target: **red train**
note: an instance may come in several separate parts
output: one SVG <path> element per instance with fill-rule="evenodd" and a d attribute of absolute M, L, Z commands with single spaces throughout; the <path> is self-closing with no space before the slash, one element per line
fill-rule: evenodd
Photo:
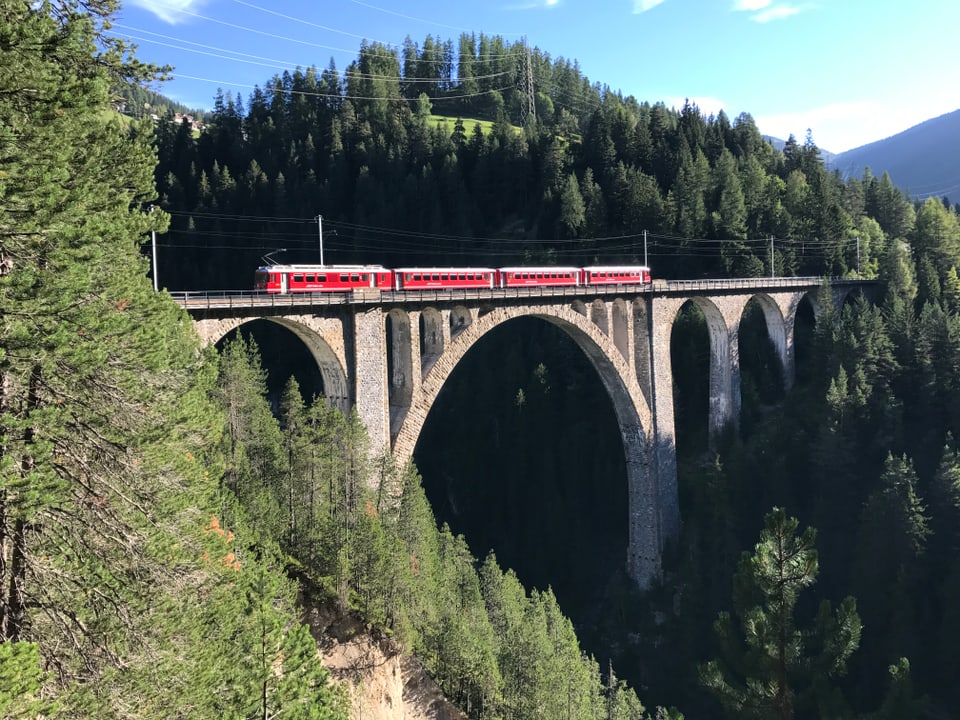
<path fill-rule="evenodd" d="M 349 291 L 358 288 L 374 288 L 386 291 L 437 289 L 469 289 L 488 288 L 588 286 L 607 285 L 649 285 L 652 281 L 649 266 L 533 267 L 477 268 L 459 267 L 437 268 L 403 268 L 389 269 L 382 266 L 314 265 L 273 265 L 258 267 L 255 276 L 255 290 L 282 294 L 297 293 Z"/>

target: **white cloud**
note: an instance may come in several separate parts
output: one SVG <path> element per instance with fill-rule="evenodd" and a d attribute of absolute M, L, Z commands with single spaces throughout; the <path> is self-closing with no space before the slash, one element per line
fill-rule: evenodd
<path fill-rule="evenodd" d="M 512 11 L 520 11 L 533 10 L 545 8 L 549 9 L 561 6 L 562 0 L 530 0 L 532 1 L 510 5 L 504 8 L 505 10 Z"/>
<path fill-rule="evenodd" d="M 773 0 L 734 0 L 733 10 L 739 12 L 746 12 L 753 13 L 750 18 L 753 22 L 764 23 L 779 19 L 787 18 L 800 12 L 802 8 L 786 3 L 779 3 L 774 4 Z"/>
<path fill-rule="evenodd" d="M 186 19 L 187 16 L 183 15 L 180 11 L 189 11 L 199 5 L 202 0 L 130 0 L 131 4 L 142 8 L 154 14 L 162 20 L 170 24 L 175 24 Z"/>
<path fill-rule="evenodd" d="M 801 145 L 809 128 L 815 145 L 824 150 L 838 153 L 891 137 L 926 121 L 959 109 L 955 97 L 938 96 L 934 98 L 921 96 L 914 98 L 899 94 L 884 101 L 872 100 L 838 102 L 794 112 L 769 114 L 753 113 L 754 121 L 761 133 L 786 140 L 792 133 Z"/>
<path fill-rule="evenodd" d="M 639 14 L 648 11 L 664 2 L 666 0 L 633 0 L 633 14 Z"/>
<path fill-rule="evenodd" d="M 763 11 L 751 17 L 754 22 L 763 23 L 769 22 L 773 20 L 784 19 L 800 12 L 800 8 L 784 5 L 778 5 Z"/>
<path fill-rule="evenodd" d="M 921 121 L 921 118 L 913 122 L 906 118 L 890 114 L 888 109 L 867 101 L 834 103 L 798 112 L 754 116 L 755 123 L 762 133 L 786 140 L 792 133 L 800 144 L 804 141 L 807 130 L 811 131 L 813 141 L 819 148 L 837 153 L 893 135 Z"/>

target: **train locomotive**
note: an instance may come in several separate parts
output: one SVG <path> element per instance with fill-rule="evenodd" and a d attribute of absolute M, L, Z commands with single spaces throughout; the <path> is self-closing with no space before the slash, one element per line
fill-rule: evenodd
<path fill-rule="evenodd" d="M 388 268 L 377 265 L 322 265 L 292 264 L 261 266 L 255 272 L 255 290 L 272 294 L 290 294 L 324 292 L 347 292 L 357 289 L 371 288 L 383 291 L 404 291 L 450 289 L 490 289 L 544 287 L 567 287 L 629 285 L 650 285 L 652 280 L 649 266 L 621 265 L 577 267 L 559 267 L 555 266 L 486 268 L 466 267 L 420 268 Z"/>

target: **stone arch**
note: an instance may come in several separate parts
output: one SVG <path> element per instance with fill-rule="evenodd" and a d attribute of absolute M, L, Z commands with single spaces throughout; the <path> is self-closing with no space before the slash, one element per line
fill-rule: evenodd
<path fill-rule="evenodd" d="M 420 429 L 438 393 L 466 352 L 490 331 L 508 321 L 520 317 L 536 317 L 556 325 L 570 336 L 589 358 L 609 392 L 617 410 L 623 414 L 623 419 L 638 423 L 648 432 L 652 426 L 650 408 L 639 392 L 638 383 L 631 376 L 627 361 L 617 350 L 610 339 L 593 323 L 571 309 L 558 306 L 515 306 L 499 308 L 479 318 L 467 328 L 450 345 L 423 382 L 415 402 L 417 407 L 396 434 L 395 451 L 403 461 L 410 459 Z"/>
<path fill-rule="evenodd" d="M 648 405 L 653 403 L 652 388 L 652 378 L 651 329 L 649 325 L 649 314 L 648 303 L 645 298 L 635 298 L 629 306 L 632 313 L 634 349 L 634 365 L 640 388 Z"/>
<path fill-rule="evenodd" d="M 854 302 L 857 294 L 863 295 L 861 288 L 849 284 L 831 285 L 831 293 L 835 311 L 838 317 L 848 302 Z"/>
<path fill-rule="evenodd" d="M 332 337 L 326 337 L 322 331 L 307 324 L 308 319 L 277 316 L 252 316 L 226 319 L 217 322 L 215 327 L 208 328 L 201 334 L 205 344 L 216 345 L 229 333 L 248 323 L 260 320 L 265 320 L 278 324 L 293 333 L 306 347 L 317 364 L 324 385 L 324 395 L 330 404 L 344 412 L 349 412 L 352 402 L 344 361 L 334 348 L 334 344 L 342 346 L 342 334 L 340 344 Z"/>
<path fill-rule="evenodd" d="M 804 383 L 812 379 L 811 369 L 814 344 L 814 336 L 817 324 L 823 320 L 814 293 L 807 293 L 798 297 L 792 315 L 793 378 L 795 382 Z"/>
<path fill-rule="evenodd" d="M 595 325 L 600 328 L 603 333 L 609 336 L 609 317 L 606 303 L 600 299 L 595 299 L 590 306 L 590 318 Z"/>
<path fill-rule="evenodd" d="M 455 338 L 473 322 L 473 316 L 469 309 L 461 305 L 457 305 L 452 308 L 449 315 L 450 331 L 450 335 L 451 339 Z"/>
<path fill-rule="evenodd" d="M 421 372 L 421 376 L 425 376 L 442 353 L 444 348 L 443 320 L 439 311 L 432 307 L 424 307 L 419 314 L 419 329 Z"/>
<path fill-rule="evenodd" d="M 705 318 L 710 344 L 709 390 L 708 403 L 708 435 L 711 440 L 716 438 L 727 423 L 736 421 L 736 400 L 734 396 L 730 335 L 727 323 L 720 309 L 710 298 L 699 296 L 692 296 L 679 306 L 670 321 L 671 330 L 683 306 L 688 302 L 699 308 Z"/>
<path fill-rule="evenodd" d="M 389 413 L 391 425 L 401 422 L 409 408 L 412 401 L 414 382 L 412 337 L 410 317 L 406 311 L 395 308 L 384 314 L 384 331 L 386 339 Z"/>
<path fill-rule="evenodd" d="M 783 375 L 784 383 L 788 384 L 788 379 L 792 373 L 791 363 L 788 354 L 787 330 L 786 322 L 779 306 L 767 293 L 759 293 L 752 296 L 744 307 L 745 312 L 750 303 L 755 302 L 763 312 L 768 335 L 780 360 L 781 371 Z"/>
<path fill-rule="evenodd" d="M 611 317 L 612 323 L 612 336 L 614 344 L 617 349 L 625 359 L 629 361 L 631 349 L 630 342 L 630 321 L 631 317 L 630 310 L 626 301 L 620 298 L 613 300 Z"/>
<path fill-rule="evenodd" d="M 662 507 L 651 455 L 653 429 L 651 412 L 627 360 L 594 322 L 569 307 L 557 306 L 510 306 L 497 309 L 477 319 L 452 342 L 420 386 L 409 411 L 398 429 L 393 442 L 394 455 L 401 464 L 410 460 L 428 414 L 442 388 L 460 361 L 478 341 L 495 328 L 510 320 L 522 317 L 535 317 L 553 324 L 569 335 L 585 354 L 597 372 L 610 398 L 620 430 L 624 449 L 628 488 L 628 524 L 630 537 L 627 552 L 629 573 L 641 587 L 648 587 L 660 570 L 660 558 L 664 542 L 663 526 L 674 527 L 672 522 L 664 522 Z"/>
<path fill-rule="evenodd" d="M 828 289 L 821 287 L 807 291 L 801 295 L 800 301 L 804 299 L 809 302 L 813 310 L 815 319 L 818 324 L 826 317 L 833 315 L 838 315 L 848 292 L 849 288 L 840 289 L 833 287 Z"/>

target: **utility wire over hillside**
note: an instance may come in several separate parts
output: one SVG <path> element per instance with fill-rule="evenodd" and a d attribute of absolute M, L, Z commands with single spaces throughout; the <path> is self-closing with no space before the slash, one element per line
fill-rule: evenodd
<path fill-rule="evenodd" d="M 775 252 L 788 248 L 799 251 L 806 257 L 826 258 L 834 244 L 826 241 L 806 241 L 797 249 L 793 240 L 773 237 L 740 239 L 685 237 L 673 234 L 641 232 L 630 234 L 572 238 L 496 237 L 457 236 L 366 225 L 342 221 L 326 220 L 326 226 L 331 232 L 324 244 L 332 253 L 340 253 L 342 258 L 333 264 L 351 264 L 357 262 L 357 252 L 369 257 L 402 256 L 423 256 L 426 247 L 442 247 L 444 256 L 464 258 L 465 263 L 480 252 L 493 253 L 503 258 L 528 256 L 530 250 L 548 251 L 553 258 L 582 258 L 592 252 L 601 251 L 605 257 L 620 255 L 640 257 L 645 239 L 651 263 L 655 266 L 658 257 L 681 257 L 719 260 L 733 248 L 761 255 L 770 246 Z M 196 212 L 190 213 L 172 212 L 172 216 L 193 219 L 227 220 L 242 225 L 257 225 L 268 229 L 249 232 L 219 232 L 207 230 L 171 230 L 159 244 L 161 248 L 225 249 L 267 251 L 282 245 L 293 250 L 312 252 L 316 249 L 315 220 L 290 217 L 250 216 Z M 851 247 L 856 247 L 857 238 L 850 238 Z"/>

